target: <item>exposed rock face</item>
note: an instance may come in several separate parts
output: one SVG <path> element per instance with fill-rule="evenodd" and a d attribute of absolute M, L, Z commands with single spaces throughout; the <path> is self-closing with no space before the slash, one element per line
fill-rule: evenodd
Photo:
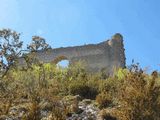
<path fill-rule="evenodd" d="M 98 44 L 91 44 L 82 46 L 68 47 L 62 48 L 64 47 L 48 50 L 50 51 L 38 51 L 35 55 L 35 57 L 42 61 L 46 63 L 53 62 L 53 61 L 60 62 L 56 60 L 58 58 L 65 59 L 69 60 L 70 64 L 75 63 L 73 62 L 81 61 L 85 62 L 88 71 L 95 72 L 105 69 L 110 73 L 112 73 L 115 68 L 124 67 L 125 67 L 125 56 L 123 42 L 123 38 L 121 34 L 117 33 L 109 40 L 102 42 Z M 21 58 L 19 63 L 22 64 L 20 65 L 24 64 L 24 60 L 22 59 Z"/>

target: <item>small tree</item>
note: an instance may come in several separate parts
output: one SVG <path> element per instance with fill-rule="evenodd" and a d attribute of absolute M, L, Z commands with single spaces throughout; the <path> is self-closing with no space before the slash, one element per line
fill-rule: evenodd
<path fill-rule="evenodd" d="M 21 50 L 23 43 L 24 42 L 20 41 L 20 33 L 17 33 L 17 32 L 10 29 L 3 29 L 1 30 L 0 31 L 0 77 L 3 78 L 8 71 L 14 64 L 18 57 L 19 58 L 21 54 Z"/>
<path fill-rule="evenodd" d="M 49 44 L 47 44 L 44 38 L 37 36 L 33 36 L 32 39 L 32 43 L 29 45 L 28 45 L 27 49 L 31 51 L 31 52 L 35 52 L 39 50 L 46 50 L 52 47 L 49 46 Z"/>
<path fill-rule="evenodd" d="M 20 33 L 17 33 L 17 32 L 10 29 L 4 29 L 0 30 L 0 78 L 3 78 L 7 73 L 12 66 L 16 65 L 15 63 L 20 57 L 24 57 L 27 64 L 29 64 L 33 62 L 35 58 L 29 56 L 33 54 L 27 54 L 30 52 L 35 52 L 39 50 L 46 50 L 50 48 L 51 48 L 46 42 L 44 38 L 37 36 L 33 36 L 32 38 L 32 42 L 29 46 L 28 44 L 27 50 L 22 50 L 22 47 L 23 43 L 24 42 L 20 41 Z M 23 55 L 21 54 L 24 53 Z"/>

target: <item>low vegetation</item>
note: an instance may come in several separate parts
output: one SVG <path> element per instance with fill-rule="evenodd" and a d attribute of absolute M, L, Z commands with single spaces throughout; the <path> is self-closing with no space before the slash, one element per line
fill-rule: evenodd
<path fill-rule="evenodd" d="M 120 69 L 115 76 L 110 77 L 104 80 L 100 74 L 91 74 L 87 73 L 84 69 L 76 66 L 77 65 L 67 68 L 58 68 L 53 64 L 42 64 L 41 66 L 33 65 L 31 69 L 24 70 L 14 69 L 10 70 L 6 75 L 0 82 L 1 87 L 0 94 L 0 115 L 7 115 L 10 109 L 18 105 L 23 105 L 28 112 L 28 118 L 25 115 L 26 119 L 38 120 L 40 116 L 40 110 L 45 109 L 51 110 L 54 118 L 61 118 L 65 119 L 72 109 L 68 108 L 66 103 L 60 106 L 60 102 L 65 96 L 72 95 L 70 96 L 80 95 L 84 99 L 91 99 L 98 103 L 99 108 L 103 111 L 109 108 L 115 108 L 109 112 L 102 112 L 104 114 L 101 116 L 113 116 L 121 120 L 156 120 L 160 119 L 160 79 L 157 72 L 153 72 L 153 74 L 149 75 L 140 70 L 136 71 L 131 71 L 127 69 Z"/>

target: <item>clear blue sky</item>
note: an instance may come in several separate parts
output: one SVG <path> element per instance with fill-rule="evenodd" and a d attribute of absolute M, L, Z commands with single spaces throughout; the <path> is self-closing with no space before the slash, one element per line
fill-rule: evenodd
<path fill-rule="evenodd" d="M 127 64 L 130 64 L 132 59 L 134 59 L 142 65 L 142 67 L 149 67 L 149 69 L 153 69 L 160 70 L 160 18 L 160 0 L 0 0 L 0 28 L 10 28 L 22 33 L 22 38 L 25 44 L 30 43 L 32 35 L 39 35 L 47 39 L 46 40 L 53 48 L 60 47 L 88 44 L 91 43 L 98 43 L 103 41 L 111 37 L 115 33 L 121 33 L 124 37 L 124 42 L 126 51 Z"/>

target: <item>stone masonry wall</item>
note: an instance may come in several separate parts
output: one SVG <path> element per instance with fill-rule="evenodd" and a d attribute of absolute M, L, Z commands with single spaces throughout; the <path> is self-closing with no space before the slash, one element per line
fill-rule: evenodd
<path fill-rule="evenodd" d="M 49 50 L 47 51 L 38 51 L 35 55 L 35 57 L 44 62 L 47 63 L 54 61 L 57 57 L 64 56 L 64 58 L 69 60 L 70 64 L 75 63 L 73 62 L 81 61 L 85 62 L 87 68 L 86 68 L 88 71 L 95 72 L 105 69 L 110 73 L 112 73 L 115 68 L 119 68 L 120 67 L 124 68 L 125 66 L 125 56 L 123 42 L 123 36 L 118 33 L 117 33 L 109 40 L 102 42 L 98 44 L 92 44 L 81 46 L 68 47 L 62 48 L 64 47 Z M 22 64 L 24 64 L 24 60 L 22 59 L 20 59 L 19 63 Z"/>

